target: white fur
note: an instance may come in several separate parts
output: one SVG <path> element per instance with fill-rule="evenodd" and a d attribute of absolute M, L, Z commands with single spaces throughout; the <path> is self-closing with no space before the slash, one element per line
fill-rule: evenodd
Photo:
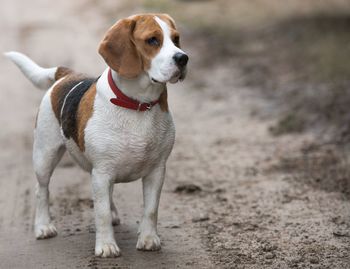
<path fill-rule="evenodd" d="M 4 55 L 12 60 L 20 69 L 25 76 L 37 87 L 41 89 L 46 89 L 50 87 L 55 81 L 55 74 L 58 67 L 50 68 L 43 68 L 39 66 L 26 56 L 24 54 L 16 52 L 8 52 Z"/>
<path fill-rule="evenodd" d="M 152 59 L 150 68 L 148 71 L 149 76 L 154 79 L 160 82 L 178 82 L 180 75 L 179 68 L 177 67 L 173 58 L 174 55 L 179 52 L 184 53 L 180 48 L 176 47 L 171 39 L 171 33 L 168 25 L 162 20 L 158 17 L 155 17 L 155 21 L 159 24 L 163 32 L 163 42 L 162 47 L 157 55 Z"/>
<path fill-rule="evenodd" d="M 52 109 L 50 98 L 52 88 L 50 88 L 43 98 L 39 110 L 40 112 L 37 119 L 37 127 L 34 131 L 33 162 L 34 170 L 36 174 L 38 182 L 36 190 L 36 194 L 37 200 L 36 204 L 35 227 L 35 232 L 36 238 L 41 239 L 52 237 L 57 235 L 56 229 L 51 222 L 49 211 L 49 192 L 48 187 L 51 176 L 55 167 L 60 160 L 65 150 L 64 143 L 60 131 L 60 127 Z"/>
<path fill-rule="evenodd" d="M 118 256 L 121 252 L 115 241 L 112 223 L 119 223 L 118 213 L 112 199 L 113 187 L 114 183 L 129 182 L 142 178 L 144 197 L 144 213 L 140 224 L 138 236 L 137 249 L 144 250 L 158 250 L 161 246 L 157 231 L 158 206 L 166 168 L 166 162 L 174 144 L 175 134 L 175 127 L 170 113 L 162 111 L 159 105 L 154 106 L 151 110 L 140 112 L 113 105 L 110 100 L 114 95 L 108 84 L 107 75 L 107 68 L 98 80 L 96 87 L 96 95 L 93 106 L 93 114 L 87 123 L 84 134 L 85 152 L 80 151 L 74 140 L 65 138 L 52 109 L 50 96 L 53 86 L 48 90 L 41 103 L 38 116 L 37 125 L 34 136 L 33 162 L 38 181 L 37 194 L 37 202 L 35 222 L 35 232 L 37 238 L 48 238 L 56 235 L 56 229 L 51 222 L 49 214 L 49 197 L 48 184 L 53 171 L 65 150 L 69 152 L 81 167 L 91 173 L 96 227 L 96 236 L 95 255 L 105 257 Z M 123 93 L 134 99 L 144 102 L 148 102 L 156 100 L 166 88 L 165 84 L 153 83 L 147 75 L 143 74 L 132 80 L 123 79 L 116 72 L 112 72 L 113 79 Z M 167 80 L 173 77 L 175 68 L 172 58 L 174 53 L 180 50 L 171 43 L 169 30 L 164 22 L 156 18 L 164 33 L 164 44 L 159 53 L 152 62 L 151 73 L 163 77 L 157 79 Z M 43 69 L 21 54 L 11 52 L 10 57 L 36 86 L 42 86 L 43 81 L 47 82 L 55 75 L 50 73 L 53 69 Z"/>

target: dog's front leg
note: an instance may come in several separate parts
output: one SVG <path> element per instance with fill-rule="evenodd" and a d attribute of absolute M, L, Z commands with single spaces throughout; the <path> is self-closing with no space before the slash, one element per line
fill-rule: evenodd
<path fill-rule="evenodd" d="M 111 184 L 114 184 L 110 175 L 100 172 L 94 169 L 92 173 L 92 187 L 94 203 L 95 218 L 96 232 L 95 255 L 103 257 L 115 257 L 120 255 L 120 250 L 115 241 L 113 228 L 112 223 L 112 216 L 110 204 L 110 190 Z"/>
<path fill-rule="evenodd" d="M 138 240 L 136 248 L 139 250 L 159 250 L 161 247 L 160 240 L 157 234 L 157 228 L 158 208 L 160 196 L 161 191 L 164 179 L 165 171 L 165 165 L 162 165 L 154 170 L 147 176 L 142 179 L 143 187 L 144 213 L 140 225 L 138 235 Z"/>

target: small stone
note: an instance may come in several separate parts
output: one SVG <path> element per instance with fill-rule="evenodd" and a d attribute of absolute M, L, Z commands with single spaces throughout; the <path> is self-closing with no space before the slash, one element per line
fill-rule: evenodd
<path fill-rule="evenodd" d="M 271 259 L 275 258 L 275 254 L 271 252 L 269 254 L 268 252 L 265 256 L 266 259 Z"/>
<path fill-rule="evenodd" d="M 181 227 L 179 224 L 172 224 L 165 226 L 165 228 L 177 229 Z"/>
<path fill-rule="evenodd" d="M 265 245 L 264 244 L 263 248 L 262 248 L 264 252 L 269 252 L 273 251 L 277 249 L 277 245 L 269 244 L 269 243 Z"/>
<path fill-rule="evenodd" d="M 341 228 L 339 228 L 333 231 L 333 235 L 339 237 L 350 237 L 350 234 L 347 229 Z"/>
<path fill-rule="evenodd" d="M 235 247 L 229 242 L 227 242 L 223 244 L 222 247 L 227 250 L 231 250 Z"/>
<path fill-rule="evenodd" d="M 203 213 L 198 216 L 193 218 L 192 221 L 195 222 L 201 222 L 206 221 L 210 219 L 208 215 L 209 214 L 205 214 Z"/>
<path fill-rule="evenodd" d="M 178 186 L 177 186 L 174 191 L 176 193 L 182 193 L 191 194 L 199 192 L 203 189 L 197 185 L 193 184 L 182 184 Z"/>
<path fill-rule="evenodd" d="M 225 192 L 225 189 L 221 188 L 218 188 L 216 189 L 215 190 L 216 193 L 221 193 Z"/>
<path fill-rule="evenodd" d="M 228 200 L 226 197 L 219 195 L 217 195 L 216 197 L 218 201 L 225 202 L 229 201 Z"/>
<path fill-rule="evenodd" d="M 310 261 L 311 264 L 318 264 L 319 262 L 319 261 L 318 257 L 311 257 L 309 261 Z"/>

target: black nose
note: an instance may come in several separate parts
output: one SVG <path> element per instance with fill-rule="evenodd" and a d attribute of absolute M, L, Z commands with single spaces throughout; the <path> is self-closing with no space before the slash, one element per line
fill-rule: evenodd
<path fill-rule="evenodd" d="M 187 63 L 189 58 L 188 57 L 186 54 L 178 52 L 179 53 L 176 53 L 173 57 L 174 60 L 177 65 L 181 68 L 185 67 Z"/>

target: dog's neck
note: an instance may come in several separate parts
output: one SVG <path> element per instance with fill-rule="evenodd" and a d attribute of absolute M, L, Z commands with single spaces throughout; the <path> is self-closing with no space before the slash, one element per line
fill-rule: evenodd
<path fill-rule="evenodd" d="M 148 76 L 144 73 L 140 75 L 134 79 L 127 79 L 122 77 L 116 72 L 112 70 L 112 77 L 114 82 L 121 91 L 127 96 L 137 101 L 146 103 L 151 102 L 158 100 L 161 94 L 164 90 L 166 86 L 164 84 L 152 83 Z"/>

